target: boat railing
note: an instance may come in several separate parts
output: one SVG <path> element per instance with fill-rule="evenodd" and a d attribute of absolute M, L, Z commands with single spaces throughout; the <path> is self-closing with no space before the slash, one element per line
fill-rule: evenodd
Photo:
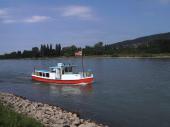
<path fill-rule="evenodd" d="M 81 77 L 92 77 L 93 76 L 92 72 L 83 72 L 85 73 L 81 72 L 80 71 Z"/>
<path fill-rule="evenodd" d="M 35 75 L 35 71 L 31 73 L 33 74 L 31 75 Z"/>

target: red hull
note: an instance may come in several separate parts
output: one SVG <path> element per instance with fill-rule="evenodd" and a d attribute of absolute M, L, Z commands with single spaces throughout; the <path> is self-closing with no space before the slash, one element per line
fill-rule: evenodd
<path fill-rule="evenodd" d="M 74 85 L 79 84 L 89 84 L 93 83 L 94 79 L 95 78 L 87 78 L 76 80 L 55 80 L 42 78 L 34 76 L 32 76 L 32 79 L 38 81 L 48 83 L 63 84 L 76 84 Z"/>

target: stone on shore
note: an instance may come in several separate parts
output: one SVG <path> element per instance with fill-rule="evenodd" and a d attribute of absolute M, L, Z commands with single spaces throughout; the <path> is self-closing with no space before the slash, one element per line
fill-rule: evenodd
<path fill-rule="evenodd" d="M 94 122 L 92 122 L 88 120 L 80 119 L 77 114 L 69 112 L 64 110 L 59 107 L 55 106 L 51 106 L 47 104 L 45 104 L 38 102 L 33 102 L 26 99 L 25 98 L 14 95 L 13 94 L 5 93 L 0 92 L 0 102 L 4 105 L 8 106 L 15 111 L 19 113 L 21 113 L 31 117 L 34 118 L 39 121 L 46 127 L 108 127 L 101 124 L 98 124 Z"/>

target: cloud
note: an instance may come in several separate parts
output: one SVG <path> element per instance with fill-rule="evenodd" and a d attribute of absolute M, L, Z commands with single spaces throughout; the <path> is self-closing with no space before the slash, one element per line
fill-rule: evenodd
<path fill-rule="evenodd" d="M 2 22 L 6 24 L 17 23 L 33 23 L 44 22 L 50 19 L 50 17 L 46 16 L 41 16 L 35 15 L 37 16 L 31 16 L 30 18 L 16 19 L 4 19 Z"/>
<path fill-rule="evenodd" d="M 50 17 L 46 16 L 33 16 L 29 18 L 23 20 L 23 22 L 29 23 L 33 23 L 42 22 L 46 21 L 50 19 Z"/>
<path fill-rule="evenodd" d="M 170 2 L 170 0 L 159 0 L 160 3 L 165 4 L 169 4 Z"/>
<path fill-rule="evenodd" d="M 8 9 L 0 9 L 0 19 L 3 19 L 9 17 L 7 10 Z"/>
<path fill-rule="evenodd" d="M 19 12 L 19 10 L 15 9 L 18 11 L 11 11 L 11 9 L 7 8 L 9 9 L 0 9 L 0 22 L 7 24 L 18 23 L 33 23 L 46 22 L 50 20 L 51 19 L 56 19 L 54 15 L 52 16 L 54 17 L 42 15 L 33 15 L 29 17 L 27 17 L 24 15 L 23 14 L 21 15 L 15 12 Z M 69 5 L 71 6 L 67 6 L 59 7 L 57 8 L 58 14 L 59 12 L 62 17 L 70 17 L 77 18 L 83 20 L 95 20 L 97 19 L 95 15 L 94 14 L 93 10 L 89 6 L 75 5 Z"/>
<path fill-rule="evenodd" d="M 60 12 L 61 10 L 61 15 L 65 17 L 76 17 L 82 19 L 89 20 L 94 19 L 94 17 L 92 9 L 90 7 L 77 5 L 72 5 L 74 6 L 68 6 L 59 8 Z"/>
<path fill-rule="evenodd" d="M 6 11 L 2 9 L 0 9 L 0 16 L 2 16 L 7 15 L 7 11 Z"/>
<path fill-rule="evenodd" d="M 2 21 L 3 23 L 8 24 L 12 23 L 16 23 L 18 21 L 11 19 L 6 19 Z"/>
<path fill-rule="evenodd" d="M 8 12 L 7 9 L 0 9 L 0 22 L 7 23 L 5 22 L 10 22 L 9 19 L 10 17 Z"/>

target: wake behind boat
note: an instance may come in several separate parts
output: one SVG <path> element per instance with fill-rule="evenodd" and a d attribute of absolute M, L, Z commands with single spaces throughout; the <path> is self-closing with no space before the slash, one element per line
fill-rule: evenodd
<path fill-rule="evenodd" d="M 34 68 L 34 72 L 32 74 L 32 78 L 33 80 L 47 83 L 64 84 L 80 85 L 84 84 L 84 85 L 93 83 L 94 80 L 93 75 L 91 72 L 84 72 L 84 69 L 83 72 L 75 73 L 73 71 L 73 67 L 75 67 L 74 65 L 68 64 L 58 63 L 57 66 L 53 67 L 49 67 L 49 70 L 35 69 Z"/>

